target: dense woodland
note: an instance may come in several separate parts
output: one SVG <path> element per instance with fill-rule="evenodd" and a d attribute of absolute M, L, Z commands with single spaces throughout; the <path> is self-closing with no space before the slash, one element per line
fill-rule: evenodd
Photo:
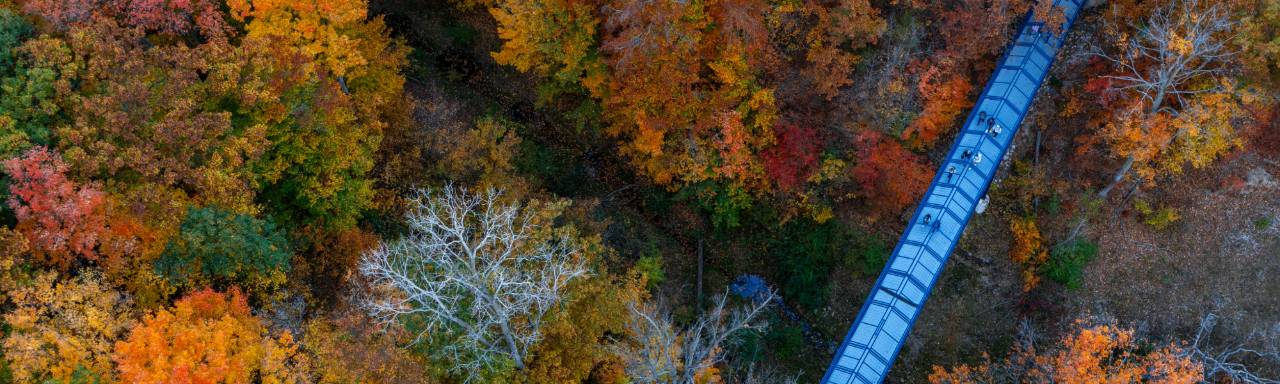
<path fill-rule="evenodd" d="M 0 318 L 0 383 L 775 383 L 818 382 L 936 168 L 1017 27 L 1028 16 L 1057 26 L 1063 16 L 1046 0 L 0 0 Z M 1091 2 L 1077 23 L 990 189 L 990 207 L 971 222 L 890 375 L 891 383 L 1277 383 L 1280 367 L 1280 181 L 1280 0 L 1109 0 Z"/>

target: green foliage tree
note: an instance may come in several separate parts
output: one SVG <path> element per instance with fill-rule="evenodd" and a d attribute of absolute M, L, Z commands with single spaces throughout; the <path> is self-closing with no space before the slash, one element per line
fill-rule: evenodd
<path fill-rule="evenodd" d="M 1239 33 L 1234 36 L 1235 44 L 1241 48 L 1241 59 L 1243 66 L 1250 78 L 1264 85 L 1276 86 L 1280 80 L 1280 0 L 1255 0 L 1243 3 L 1247 5 L 1245 15 L 1241 18 Z"/>
<path fill-rule="evenodd" d="M 299 2 L 258 0 L 228 2 L 233 19 L 245 23 L 246 34 L 240 44 L 243 56 L 239 64 L 254 76 L 255 88 L 243 90 L 241 105 L 249 126 L 265 127 L 266 138 L 272 143 L 255 167 L 263 193 L 258 199 L 279 222 L 291 226 L 317 224 L 332 229 L 348 229 L 371 203 L 373 159 L 387 121 L 404 121 L 394 115 L 407 112 L 402 101 L 404 78 L 400 72 L 406 62 L 407 48 L 392 38 L 381 18 L 367 19 L 367 3 L 356 0 L 312 1 Z"/>
<path fill-rule="evenodd" d="M 13 76 L 0 78 L 0 119 L 0 156 L 11 157 L 35 145 L 50 145 L 52 135 L 50 127 L 60 109 L 54 102 L 54 81 L 56 73 L 46 68 L 33 68 L 20 65 L 15 68 Z"/>
<path fill-rule="evenodd" d="M 14 49 L 18 47 L 21 43 L 33 33 L 33 28 L 27 20 L 9 9 L 5 8 L 0 8 L 0 76 L 10 76 L 15 64 L 15 60 Z"/>
<path fill-rule="evenodd" d="M 52 68 L 41 66 L 33 58 L 33 51 L 25 43 L 35 30 L 26 19 L 5 8 L 0 8 L 0 97 L 0 157 L 10 158 L 34 144 L 49 145 L 51 120 L 59 109 L 53 102 L 55 80 L 59 73 Z"/>
<path fill-rule="evenodd" d="M 182 223 L 178 235 L 169 241 L 164 251 L 154 264 L 157 273 L 178 287 L 197 288 L 212 285 L 220 287 L 238 285 L 255 294 L 264 294 L 284 283 L 290 264 L 290 247 L 283 232 L 271 222 L 215 208 L 191 208 Z"/>

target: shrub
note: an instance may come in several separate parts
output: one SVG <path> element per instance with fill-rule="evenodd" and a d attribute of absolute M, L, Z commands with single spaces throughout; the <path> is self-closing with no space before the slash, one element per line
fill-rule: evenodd
<path fill-rule="evenodd" d="M 663 268 L 663 260 L 661 255 L 652 252 L 647 255 L 642 257 L 636 262 L 634 267 L 636 271 L 642 275 L 645 279 L 647 289 L 653 289 L 665 280 L 665 274 Z"/>
<path fill-rule="evenodd" d="M 1175 208 L 1169 207 L 1164 207 L 1157 209 L 1151 206 L 1151 204 L 1144 200 L 1136 200 L 1133 207 L 1140 213 L 1143 218 L 1143 223 L 1157 230 L 1163 230 L 1179 220 L 1180 216 Z"/>
<path fill-rule="evenodd" d="M 750 214 L 753 208 L 759 208 L 747 190 L 740 186 L 707 180 L 680 189 L 675 196 L 676 200 L 693 200 L 701 210 L 709 214 L 714 229 L 721 235 L 728 235 L 729 231 L 739 228 L 744 224 L 750 222 Z"/>
<path fill-rule="evenodd" d="M 802 328 L 797 326 L 781 326 L 779 327 L 771 327 L 765 336 L 765 340 L 773 357 L 796 363 L 802 361 L 807 351 Z"/>
<path fill-rule="evenodd" d="M 780 276 L 782 295 L 789 301 L 807 309 L 815 309 L 826 303 L 827 289 L 827 279 L 835 252 L 841 249 L 840 245 L 844 237 L 836 224 L 832 222 L 821 224 L 807 220 L 797 220 L 784 225 L 769 242 L 768 248 Z"/>
<path fill-rule="evenodd" d="M 880 237 L 870 233 L 857 233 L 849 236 L 853 243 L 851 250 L 845 260 L 846 264 L 851 268 L 856 270 L 867 276 L 875 276 L 887 261 L 890 251 L 887 243 Z"/>
<path fill-rule="evenodd" d="M 1271 217 L 1267 216 L 1264 216 L 1259 218 L 1254 221 L 1254 225 L 1257 230 L 1261 231 L 1269 229 L 1272 225 L 1273 222 Z"/>
<path fill-rule="evenodd" d="M 1096 255 L 1098 251 L 1097 244 L 1084 240 L 1075 240 L 1058 245 L 1052 249 L 1048 263 L 1044 266 L 1045 276 L 1064 285 L 1069 289 L 1074 290 L 1080 288 L 1084 268 Z"/>

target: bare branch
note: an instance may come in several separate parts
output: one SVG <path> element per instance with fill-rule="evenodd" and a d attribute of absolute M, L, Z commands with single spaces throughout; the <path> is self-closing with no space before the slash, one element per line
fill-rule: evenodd
<path fill-rule="evenodd" d="M 1228 378 L 1234 383 L 1259 384 L 1280 384 L 1280 380 L 1263 377 L 1252 371 L 1241 361 L 1247 359 L 1266 361 L 1276 364 L 1280 364 L 1280 352 L 1274 351 L 1261 351 L 1244 347 L 1247 341 L 1221 348 L 1216 351 L 1211 351 L 1207 344 L 1219 318 L 1214 314 L 1210 313 L 1202 319 L 1198 331 L 1190 346 L 1183 351 L 1185 355 L 1201 362 L 1205 366 L 1204 377 L 1206 381 L 1215 382 L 1218 377 Z"/>
<path fill-rule="evenodd" d="M 1181 0 L 1156 10 L 1141 26 L 1134 24 L 1137 34 L 1128 40 L 1124 51 L 1116 56 L 1109 55 L 1094 47 L 1095 54 L 1108 60 L 1118 69 L 1120 73 L 1104 77 L 1117 81 L 1113 89 L 1119 91 L 1135 91 L 1148 105 L 1148 111 L 1160 111 L 1170 95 L 1204 93 L 1207 89 L 1187 88 L 1197 85 L 1196 79 L 1224 74 L 1226 70 L 1225 61 L 1235 54 L 1225 44 L 1234 25 L 1225 7 L 1217 3 L 1202 7 L 1198 0 Z"/>
<path fill-rule="evenodd" d="M 374 319 L 384 324 L 401 322 L 410 317 L 425 322 L 426 327 L 417 336 L 415 343 L 430 333 L 453 337 L 440 347 L 440 352 L 456 361 L 453 372 L 468 374 L 468 381 L 476 378 L 483 368 L 491 368 L 507 359 L 522 370 L 528 349 L 542 337 L 540 327 L 546 314 L 559 303 L 566 285 L 572 280 L 586 275 L 588 271 L 572 240 L 562 235 L 553 235 L 548 239 L 534 239 L 533 212 L 522 212 L 519 206 L 500 203 L 500 193 L 492 190 L 476 195 L 448 186 L 437 193 L 419 190 L 412 200 L 405 221 L 410 231 L 401 239 L 384 243 L 361 258 L 359 270 L 381 294 L 362 299 L 362 306 Z"/>
<path fill-rule="evenodd" d="M 758 328 L 754 320 L 773 303 L 777 295 L 770 290 L 767 295 L 751 302 L 748 306 L 731 310 L 727 309 L 728 293 L 722 293 L 715 301 L 715 305 L 682 331 L 676 331 L 669 312 L 653 304 L 634 304 L 629 306 L 631 318 L 626 325 L 632 340 L 615 345 L 615 349 L 625 362 L 627 375 L 635 382 L 652 383 L 693 384 L 697 375 L 714 365 L 724 361 L 723 347 L 744 330 Z"/>

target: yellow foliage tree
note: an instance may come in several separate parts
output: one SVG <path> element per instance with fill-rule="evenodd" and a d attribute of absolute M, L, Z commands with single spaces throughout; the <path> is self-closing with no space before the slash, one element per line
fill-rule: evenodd
<path fill-rule="evenodd" d="M 1155 169 L 1160 172 L 1171 174 L 1180 174 L 1186 166 L 1197 169 L 1210 165 L 1216 159 L 1232 150 L 1243 147 L 1243 142 L 1238 135 L 1235 127 L 1236 121 L 1242 117 L 1242 110 L 1240 105 L 1231 94 L 1223 92 L 1199 95 L 1193 99 L 1192 104 L 1181 112 L 1172 122 L 1175 133 L 1162 158 L 1158 160 Z"/>
<path fill-rule="evenodd" d="M 112 381 L 111 349 L 113 344 L 133 325 L 135 317 L 131 300 L 125 295 L 104 284 L 97 272 L 85 271 L 73 279 L 60 280 L 55 272 L 40 273 L 26 284 L 22 284 L 6 293 L 16 307 L 4 315 L 4 322 L 13 328 L 3 342 L 4 356 L 9 361 L 16 383 L 41 383 L 50 380 L 68 382 L 74 377 L 88 375 L 107 381 Z"/>
<path fill-rule="evenodd" d="M 1134 169 L 1144 181 L 1150 182 L 1160 168 L 1177 173 L 1187 162 L 1194 166 L 1204 166 L 1234 145 L 1233 117 L 1238 114 L 1239 103 L 1228 95 L 1238 92 L 1236 85 L 1225 77 L 1233 56 L 1225 42 L 1234 24 L 1227 4 L 1212 2 L 1202 5 L 1196 1 L 1175 1 L 1152 10 L 1142 26 L 1136 26 L 1131 36 L 1125 32 L 1113 33 L 1120 54 L 1102 56 L 1110 62 L 1118 74 L 1098 78 L 1109 91 L 1126 97 L 1111 114 L 1115 117 L 1099 131 L 1099 137 L 1110 144 L 1112 153 L 1126 160 L 1099 194 L 1103 198 Z"/>
<path fill-rule="evenodd" d="M 839 88 L 852 83 L 851 75 L 861 58 L 851 50 L 861 49 L 876 42 L 887 27 L 887 23 L 880 15 L 879 10 L 872 6 L 869 0 L 840 0 L 832 7 L 826 7 L 817 2 L 806 2 L 806 11 L 817 17 L 816 27 L 810 30 L 806 39 L 810 43 L 806 57 L 811 66 L 805 69 L 806 75 L 810 77 L 818 92 L 830 100 L 838 94 Z"/>
<path fill-rule="evenodd" d="M 27 240 L 20 232 L 7 228 L 0 228 L 0 303 L 5 302 L 6 293 L 18 288 L 19 276 L 23 275 L 19 267 L 24 263 L 29 247 Z"/>
<path fill-rule="evenodd" d="M 1246 14 L 1241 18 L 1239 33 L 1235 35 L 1235 44 L 1240 47 L 1242 63 L 1250 78 L 1255 80 L 1264 85 L 1276 85 L 1280 80 L 1280 0 L 1254 0 L 1242 2 L 1246 5 Z"/>
<path fill-rule="evenodd" d="M 597 51 L 598 43 L 595 38 L 600 21 L 593 15 L 594 6 L 590 2 L 566 0 L 509 0 L 497 2 L 489 11 L 498 24 L 497 34 L 504 41 L 500 50 L 491 54 L 498 64 L 514 66 L 522 72 L 532 72 L 540 76 L 552 79 L 557 87 L 569 87 L 580 86 L 595 97 L 603 97 L 607 75 L 607 69 Z"/>
<path fill-rule="evenodd" d="M 431 149 L 440 154 L 441 158 L 434 165 L 437 173 L 451 180 L 461 182 L 481 188 L 503 189 L 509 198 L 516 199 L 522 198 L 530 189 L 529 182 L 520 176 L 515 168 L 515 160 L 522 140 L 516 131 L 516 124 L 505 120 L 485 117 L 478 120 L 472 128 L 465 131 L 453 131 L 431 138 Z"/>
<path fill-rule="evenodd" d="M 262 42 L 266 39 L 276 39 L 294 46 L 297 52 L 311 57 L 305 64 L 318 63 L 336 77 L 359 76 L 371 59 L 360 49 L 361 39 L 350 34 L 349 30 L 365 20 L 367 13 L 367 3 L 359 0 L 231 0 L 226 2 L 234 19 L 243 22 L 247 20 L 245 40 Z"/>
<path fill-rule="evenodd" d="M 272 144 L 253 167 L 263 179 L 265 193 L 273 195 L 273 214 L 284 221 L 299 221 L 303 224 L 323 223 L 329 229 L 347 229 L 354 225 L 357 216 L 371 205 L 372 181 L 367 176 L 374 168 L 374 156 L 388 124 L 407 121 L 401 72 L 409 49 L 393 38 L 380 17 L 368 18 L 366 1 L 358 0 L 232 0 L 227 5 L 234 19 L 245 23 L 245 33 L 231 61 L 223 65 L 237 70 L 225 78 L 226 86 L 238 89 L 241 109 L 251 112 L 247 125 L 263 131 Z"/>
<path fill-rule="evenodd" d="M 1040 278 L 1036 271 L 1048 260 L 1048 251 L 1036 222 L 1033 218 L 1015 218 L 1010 221 L 1009 225 L 1012 236 L 1012 244 L 1009 253 L 1011 260 L 1018 264 L 1022 269 L 1023 290 L 1028 291 L 1038 285 Z"/>
<path fill-rule="evenodd" d="M 544 338 L 534 347 L 529 365 L 518 381 L 530 383 L 571 383 L 583 382 L 597 370 L 617 364 L 616 357 L 606 348 L 608 335 L 625 333 L 625 317 L 618 314 L 626 313 L 628 303 L 638 303 L 645 294 L 645 289 L 638 276 L 616 277 L 605 275 L 598 275 L 573 284 L 569 289 L 574 292 L 573 298 L 566 304 L 564 310 L 554 313 L 543 328 Z M 586 247 L 587 252 L 603 249 L 597 239 Z"/>
<path fill-rule="evenodd" d="M 413 383 L 428 384 L 436 382 L 428 371 L 429 363 L 422 358 L 398 346 L 410 342 L 412 338 L 397 327 L 387 328 L 385 333 L 357 311 L 340 310 L 331 318 L 317 318 L 307 322 L 303 349 L 312 362 L 311 377 L 316 384 L 375 383 Z"/>

